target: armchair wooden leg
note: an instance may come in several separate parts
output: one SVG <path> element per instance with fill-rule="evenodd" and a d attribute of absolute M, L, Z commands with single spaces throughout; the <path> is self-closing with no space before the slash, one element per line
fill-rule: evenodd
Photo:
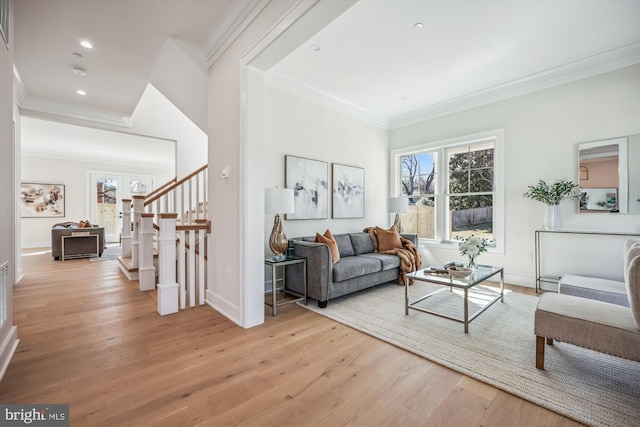
<path fill-rule="evenodd" d="M 536 368 L 539 369 L 544 369 L 544 363 L 545 343 L 545 337 L 540 336 L 536 336 Z"/>
<path fill-rule="evenodd" d="M 549 345 L 553 345 L 553 338 L 546 338 L 546 344 Z"/>

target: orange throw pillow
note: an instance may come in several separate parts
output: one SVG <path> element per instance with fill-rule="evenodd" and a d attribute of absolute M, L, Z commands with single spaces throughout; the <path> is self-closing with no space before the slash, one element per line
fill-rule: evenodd
<path fill-rule="evenodd" d="M 315 242 L 327 244 L 329 246 L 332 258 L 333 265 L 340 260 L 340 255 L 337 243 L 331 232 L 328 230 L 326 230 L 323 236 L 316 232 Z"/>
<path fill-rule="evenodd" d="M 381 252 L 397 248 L 403 248 L 401 240 L 399 235 L 394 227 L 391 227 L 389 231 L 379 227 L 375 227 L 376 234 L 378 241 L 378 251 Z"/>

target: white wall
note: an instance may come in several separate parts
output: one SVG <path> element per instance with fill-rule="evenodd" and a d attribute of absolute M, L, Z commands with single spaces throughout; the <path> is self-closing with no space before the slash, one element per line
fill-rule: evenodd
<path fill-rule="evenodd" d="M 207 68 L 202 60 L 202 64 L 196 63 L 194 59 L 195 55 L 189 55 L 187 51 L 193 48 L 180 40 L 170 37 L 165 42 L 153 68 L 149 74 L 149 81 L 156 88 L 182 112 L 201 129 L 206 131 L 207 115 L 207 97 L 206 93 L 207 81 L 207 75 L 203 70 Z M 175 84 L 178 79 L 181 84 Z"/>
<path fill-rule="evenodd" d="M 541 228 L 545 205 L 521 197 L 528 186 L 542 179 L 548 182 L 565 177 L 578 182 L 577 143 L 640 133 L 640 66 L 634 66 L 568 84 L 390 131 L 390 149 L 398 149 L 499 128 L 505 128 L 506 171 L 505 196 L 505 256 L 483 254 L 481 262 L 504 266 L 507 279 L 512 283 L 533 286 L 534 263 L 524 261 L 524 253 L 534 253 L 534 230 Z M 625 215 L 606 213 L 590 214 L 578 213 L 577 202 L 565 201 L 561 205 L 565 229 L 640 232 L 640 218 L 636 215 Z M 614 271 L 617 278 L 621 278 L 621 247 L 615 242 L 613 250 L 600 242 L 591 246 L 578 243 L 575 245 L 590 252 L 598 250 L 614 254 L 615 264 L 605 262 L 598 266 L 591 265 L 590 271 L 603 274 Z M 555 252 L 551 248 L 546 251 L 546 256 L 565 260 L 565 270 L 576 269 L 584 272 L 585 262 L 581 262 L 579 253 Z M 431 255 L 440 262 L 457 257 L 457 250 L 430 248 Z"/>
<path fill-rule="evenodd" d="M 132 116 L 133 125 L 130 132 L 136 134 L 172 140 L 176 140 L 176 177 L 180 179 L 201 167 L 207 164 L 208 149 L 207 144 L 207 135 L 193 122 L 152 85 L 148 85 Z"/>
<path fill-rule="evenodd" d="M 387 131 L 375 127 L 302 99 L 270 86 L 266 86 L 264 96 L 264 124 L 263 122 L 265 188 L 285 187 L 285 155 L 297 156 L 327 162 L 329 183 L 331 189 L 331 163 L 361 167 L 365 169 L 365 217 L 356 219 L 331 219 L 331 192 L 329 192 L 329 204 L 328 219 L 314 220 L 284 220 L 283 227 L 288 237 L 315 235 L 316 231 L 322 234 L 327 228 L 336 233 L 360 231 L 367 226 L 387 226 L 392 222 L 386 211 L 386 200 L 389 195 L 388 178 L 388 158 L 389 152 Z M 273 225 L 273 215 L 265 215 L 265 254 L 271 254 L 268 245 L 268 235 Z"/>
<path fill-rule="evenodd" d="M 13 285 L 16 281 L 15 248 L 15 188 L 16 183 L 15 170 L 14 124 L 13 69 L 13 11 L 15 4 L 10 0 L 9 5 L 10 15 L 8 20 L 9 24 L 9 48 L 0 37 L 0 200 L 3 200 L 0 204 L 0 265 L 8 264 L 8 279 L 6 315 L 7 319 L 0 328 L 0 381 L 18 344 L 17 335 L 17 329 L 13 321 Z"/>
<path fill-rule="evenodd" d="M 50 247 L 51 229 L 53 224 L 69 221 L 78 221 L 90 218 L 87 209 L 87 199 L 90 189 L 87 188 L 86 175 L 87 171 L 92 170 L 111 172 L 118 174 L 149 175 L 156 177 L 155 184 L 164 183 L 174 177 L 165 170 L 136 167 L 128 165 L 108 164 L 89 159 L 55 159 L 23 155 L 21 163 L 21 182 L 64 184 L 65 188 L 65 218 L 21 218 L 21 243 L 23 248 L 32 247 Z"/>

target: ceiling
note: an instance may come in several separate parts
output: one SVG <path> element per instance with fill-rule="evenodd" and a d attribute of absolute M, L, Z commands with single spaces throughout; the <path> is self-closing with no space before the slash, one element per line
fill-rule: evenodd
<path fill-rule="evenodd" d="M 26 0 L 15 1 L 14 54 L 15 66 L 22 82 L 24 102 L 30 105 L 63 105 L 69 110 L 87 109 L 124 116 L 132 114 L 149 81 L 149 75 L 166 40 L 171 37 L 194 46 L 205 46 L 209 35 L 221 23 L 234 0 L 130 0 L 124 1 L 102 0 Z M 77 76 L 73 71 L 74 66 L 86 70 L 86 76 Z M 82 40 L 90 41 L 94 48 L 88 49 L 79 45 Z M 76 90 L 85 90 L 86 96 L 77 95 Z"/>
<path fill-rule="evenodd" d="M 152 168 L 175 171 L 176 141 L 154 138 L 126 133 L 103 130 L 28 117 L 21 117 L 23 143 L 21 147 L 22 155 L 31 155 L 70 160 L 85 161 L 89 160 L 103 164 L 113 164 Z"/>
<path fill-rule="evenodd" d="M 476 105 L 635 64 L 640 63 L 640 0 L 495 0 L 361 0 L 272 68 L 268 75 L 270 81 L 301 94 L 330 102 L 382 127 L 398 126 L 427 115 L 432 117 Z M 210 50 L 220 36 L 220 30 L 250 8 L 260 9 L 265 3 L 259 0 L 90 0 L 22 0 L 15 2 L 15 65 L 22 83 L 24 104 L 67 106 L 69 110 L 90 109 L 130 116 L 143 93 L 162 45 L 171 36 L 202 53 L 203 64 L 211 65 Z M 73 66 L 85 68 L 87 75 L 82 77 L 72 73 Z M 78 44 L 83 38 L 93 43 L 93 49 L 85 49 Z M 87 96 L 76 95 L 78 88 L 87 91 Z"/>
<path fill-rule="evenodd" d="M 392 127 L 430 118 L 489 102 L 623 67 L 640 63 L 640 0 L 622 0 L 492 0 L 361 0 L 271 69 L 278 84 L 320 99 L 337 101 L 375 123 Z"/>

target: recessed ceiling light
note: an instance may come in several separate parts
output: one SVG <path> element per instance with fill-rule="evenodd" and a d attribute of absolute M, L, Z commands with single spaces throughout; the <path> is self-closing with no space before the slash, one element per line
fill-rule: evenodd
<path fill-rule="evenodd" d="M 415 24 L 414 23 L 414 28 L 417 29 L 421 29 L 423 28 L 423 24 L 419 22 Z"/>
<path fill-rule="evenodd" d="M 86 92 L 83 90 L 79 90 L 76 92 L 78 95 L 85 96 L 86 96 Z"/>
<path fill-rule="evenodd" d="M 321 50 L 321 46 L 317 44 L 315 44 L 310 47 L 312 51 L 315 51 L 316 52 Z"/>
<path fill-rule="evenodd" d="M 404 101 L 408 100 L 408 96 L 401 96 L 400 99 Z"/>
<path fill-rule="evenodd" d="M 80 44 L 81 46 L 88 49 L 92 49 L 93 47 L 91 43 L 88 41 L 84 40 L 80 42 Z"/>
<path fill-rule="evenodd" d="M 86 70 L 80 67 L 73 67 L 73 69 L 72 69 L 75 74 L 79 76 L 86 76 Z"/>

